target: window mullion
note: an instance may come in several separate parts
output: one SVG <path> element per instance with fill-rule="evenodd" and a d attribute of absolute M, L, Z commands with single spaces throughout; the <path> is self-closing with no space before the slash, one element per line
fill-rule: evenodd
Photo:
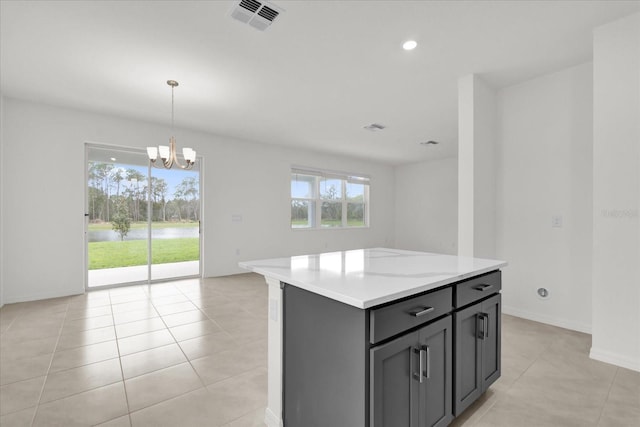
<path fill-rule="evenodd" d="M 346 184 L 346 180 L 342 179 L 344 180 L 341 180 L 342 192 L 341 191 L 342 199 L 342 213 L 341 217 L 342 227 L 347 227 L 347 203 Z"/>
<path fill-rule="evenodd" d="M 315 213 L 315 221 L 314 228 L 321 228 L 321 219 L 322 207 L 322 203 L 320 195 L 320 177 L 316 175 L 315 182 L 315 199 L 316 201 L 315 206 L 316 206 Z"/>

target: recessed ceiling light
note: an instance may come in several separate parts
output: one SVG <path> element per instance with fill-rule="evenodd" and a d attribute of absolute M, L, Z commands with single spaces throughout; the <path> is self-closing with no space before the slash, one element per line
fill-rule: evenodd
<path fill-rule="evenodd" d="M 413 40 L 407 40 L 403 45 L 403 49 L 406 50 L 412 50 L 416 48 L 417 46 L 417 42 Z"/>
<path fill-rule="evenodd" d="M 115 157 L 111 157 L 110 160 L 115 162 L 116 160 L 116 158 Z"/>

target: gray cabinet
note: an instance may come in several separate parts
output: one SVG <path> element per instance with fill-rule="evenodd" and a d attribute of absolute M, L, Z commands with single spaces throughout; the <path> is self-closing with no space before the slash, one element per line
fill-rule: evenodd
<path fill-rule="evenodd" d="M 363 310 L 290 285 L 283 285 L 283 413 L 285 427 L 444 427 L 485 391 L 500 375 L 500 296 L 501 280 L 499 270 L 413 296 Z"/>
<path fill-rule="evenodd" d="M 448 425 L 453 418 L 452 411 L 452 320 L 450 315 L 371 350 L 371 426 L 376 427 L 442 427 Z"/>
<path fill-rule="evenodd" d="M 419 382 L 413 377 L 418 368 L 416 350 L 419 346 L 419 339 L 417 334 L 409 334 L 371 350 L 371 406 L 372 413 L 371 418 L 373 427 L 391 426 L 404 427 L 413 427 L 418 425 Z"/>
<path fill-rule="evenodd" d="M 483 393 L 500 376 L 501 368 L 500 360 L 501 342 L 501 294 L 495 295 L 454 313 L 454 318 L 456 334 L 455 341 L 455 388 L 454 411 L 455 417 L 461 413 Z"/>

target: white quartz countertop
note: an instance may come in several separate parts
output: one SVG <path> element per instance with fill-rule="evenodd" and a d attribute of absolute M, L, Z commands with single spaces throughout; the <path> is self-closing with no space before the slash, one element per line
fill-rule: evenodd
<path fill-rule="evenodd" d="M 300 288 L 359 308 L 364 309 L 433 289 L 471 277 L 498 269 L 508 264 L 503 261 L 383 248 L 371 248 L 282 258 L 240 262 L 240 267 Z"/>

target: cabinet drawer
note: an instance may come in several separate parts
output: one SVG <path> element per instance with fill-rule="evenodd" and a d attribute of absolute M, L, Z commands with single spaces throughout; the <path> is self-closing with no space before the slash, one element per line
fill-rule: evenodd
<path fill-rule="evenodd" d="M 461 282 L 454 285 L 455 289 L 455 300 L 454 304 L 456 308 L 459 308 L 498 292 L 501 290 L 501 271 L 496 271 Z"/>
<path fill-rule="evenodd" d="M 448 287 L 379 308 L 370 310 L 370 343 L 376 343 L 429 321 L 451 311 L 452 305 L 453 292 L 451 287 Z"/>

